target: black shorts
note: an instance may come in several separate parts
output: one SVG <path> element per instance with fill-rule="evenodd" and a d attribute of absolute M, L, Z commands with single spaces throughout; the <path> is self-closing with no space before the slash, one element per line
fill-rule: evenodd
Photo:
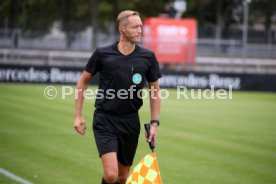
<path fill-rule="evenodd" d="M 106 153 L 113 152 L 117 152 L 117 157 L 119 162 L 124 165 L 128 166 L 132 165 L 135 154 L 137 148 L 140 131 L 140 123 L 138 113 L 130 114 L 123 115 L 110 113 L 102 110 L 97 109 L 94 113 L 93 126 L 93 130 L 98 151 L 100 157 Z"/>

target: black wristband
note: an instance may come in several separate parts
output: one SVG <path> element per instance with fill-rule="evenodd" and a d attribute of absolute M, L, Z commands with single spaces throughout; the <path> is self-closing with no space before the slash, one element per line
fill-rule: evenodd
<path fill-rule="evenodd" d="M 155 123 L 159 126 L 160 125 L 160 121 L 158 120 L 151 120 L 150 123 L 151 124 Z"/>

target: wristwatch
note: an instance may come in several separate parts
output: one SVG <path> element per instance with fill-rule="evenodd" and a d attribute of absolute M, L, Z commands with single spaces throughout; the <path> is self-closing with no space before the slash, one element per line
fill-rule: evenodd
<path fill-rule="evenodd" d="M 155 123 L 159 126 L 160 125 L 160 121 L 158 120 L 151 120 L 150 123 L 151 124 Z"/>

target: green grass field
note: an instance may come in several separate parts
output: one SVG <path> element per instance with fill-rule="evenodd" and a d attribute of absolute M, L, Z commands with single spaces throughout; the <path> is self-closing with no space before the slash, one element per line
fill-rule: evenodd
<path fill-rule="evenodd" d="M 232 100 L 176 100 L 176 91 L 170 90 L 170 98 L 162 101 L 161 125 L 158 133 L 159 138 L 156 150 L 163 183 L 168 184 L 276 184 L 276 93 L 234 92 Z M 0 104 L 0 167 L 13 173 L 33 183 L 42 184 L 99 184 L 102 176 L 101 162 L 98 157 L 91 127 L 84 136 L 78 135 L 73 128 L 74 108 L 74 97 L 70 96 L 63 100 L 59 96 L 53 100 L 47 100 L 42 93 L 46 85 L 0 84 L 0 93 L 1 97 Z M 135 159 L 135 164 L 150 151 L 148 146 L 144 140 L 144 130 L 142 129 L 139 145 Z M 91 126 L 94 99 L 85 101 L 84 113 L 88 126 Z M 149 121 L 149 108 L 148 101 L 144 100 L 144 105 L 140 112 L 141 123 Z M 16 183 L 0 173 L 0 183 L 7 184 Z M 59 93 L 62 86 L 57 86 Z"/>

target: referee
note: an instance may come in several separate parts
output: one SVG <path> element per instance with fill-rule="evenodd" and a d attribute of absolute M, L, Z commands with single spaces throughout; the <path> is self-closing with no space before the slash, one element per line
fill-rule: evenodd
<path fill-rule="evenodd" d="M 138 12 L 127 10 L 120 13 L 117 18 L 117 22 L 118 30 L 120 34 L 119 41 L 109 46 L 101 48 L 97 48 L 89 60 L 77 84 L 78 96 L 75 103 L 75 114 L 74 127 L 79 134 L 85 135 L 86 124 L 82 114 L 82 110 L 84 95 L 83 93 L 89 84 L 90 81 L 97 72 L 100 76 L 99 89 L 96 100 L 93 121 L 93 130 L 98 152 L 102 162 L 103 170 L 103 175 L 102 184 L 125 184 L 136 152 L 140 130 L 140 124 L 138 112 L 143 103 L 141 95 L 141 91 L 147 81 L 150 89 L 150 96 L 151 129 L 149 138 L 147 140 L 149 143 L 153 138 L 157 142 L 157 128 L 159 124 L 160 104 L 158 79 L 161 77 L 159 66 L 154 53 L 136 44 L 141 40 L 142 30 L 142 22 Z"/>

